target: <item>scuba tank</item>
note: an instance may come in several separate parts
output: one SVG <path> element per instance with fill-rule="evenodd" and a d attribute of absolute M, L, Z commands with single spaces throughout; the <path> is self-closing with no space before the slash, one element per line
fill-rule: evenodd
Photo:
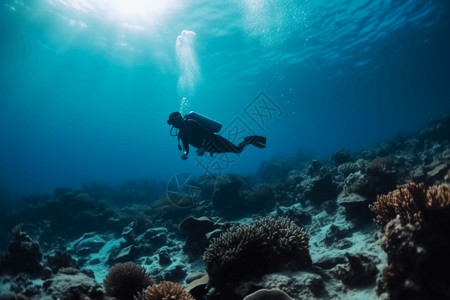
<path fill-rule="evenodd" d="M 221 129 L 222 128 L 222 124 L 206 117 L 193 111 L 192 111 L 184 117 L 187 120 L 191 119 L 196 121 L 200 124 L 207 130 L 214 133 L 218 133 Z"/>

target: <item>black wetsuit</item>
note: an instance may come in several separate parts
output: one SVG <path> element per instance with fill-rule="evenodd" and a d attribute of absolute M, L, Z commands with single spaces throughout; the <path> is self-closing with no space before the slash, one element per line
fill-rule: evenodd
<path fill-rule="evenodd" d="M 205 152 L 209 152 L 211 156 L 215 153 L 225 153 L 229 152 L 234 153 L 241 153 L 247 145 L 251 144 L 259 148 L 264 148 L 266 143 L 266 138 L 261 136 L 251 136 L 245 137 L 243 142 L 236 146 L 229 140 L 215 133 L 210 131 L 204 126 L 197 121 L 191 118 L 185 117 L 179 126 L 178 139 L 182 141 L 183 149 L 185 152 L 182 158 L 186 160 L 189 153 L 189 145 L 196 147 L 198 149 L 197 154 L 202 156 Z"/>
<path fill-rule="evenodd" d="M 186 152 L 186 154 L 189 154 L 189 144 L 199 149 L 206 145 L 210 141 L 214 138 L 214 133 L 211 132 L 205 129 L 206 128 L 196 121 L 191 119 L 186 119 L 188 120 L 183 120 L 183 124 L 179 130 L 178 139 L 182 141 L 183 148 Z"/>

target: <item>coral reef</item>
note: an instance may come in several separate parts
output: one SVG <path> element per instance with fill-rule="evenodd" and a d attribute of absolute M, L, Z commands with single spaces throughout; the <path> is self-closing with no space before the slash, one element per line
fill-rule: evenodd
<path fill-rule="evenodd" d="M 132 262 L 127 262 L 125 263 L 117 263 L 110 269 L 108 274 L 104 282 L 105 287 L 107 294 L 119 300 L 127 300 L 132 299 L 134 295 L 135 295 L 153 283 L 150 277 L 146 272 L 145 269 L 136 264 Z"/>
<path fill-rule="evenodd" d="M 384 227 L 387 223 L 398 215 L 402 223 L 408 223 L 413 224 L 417 222 L 422 222 L 425 217 L 429 221 L 437 222 L 432 219 L 438 216 L 436 214 L 446 213 L 449 207 L 450 201 L 450 189 L 447 185 L 433 186 L 427 189 L 423 183 L 416 184 L 412 182 L 401 186 L 385 195 L 379 196 L 376 202 L 369 206 L 376 215 L 374 221 L 379 226 Z"/>
<path fill-rule="evenodd" d="M 205 175 L 194 181 L 202 190 L 201 196 L 188 209 L 179 207 L 165 194 L 166 183 L 130 180 L 119 186 L 93 183 L 78 190 L 65 188 L 55 189 L 53 195 L 34 195 L 23 198 L 23 207 L 0 209 L 0 241 L 6 251 L 0 255 L 0 299 L 114 299 L 105 292 L 121 294 L 116 299 L 146 299 L 146 288 L 151 284 L 149 277 L 161 284 L 153 286 L 154 291 L 164 289 L 177 295 L 166 296 L 183 299 L 182 284 L 186 283 L 186 292 L 196 299 L 211 300 L 240 300 L 246 297 L 264 297 L 269 289 L 278 289 L 294 299 L 378 299 L 377 293 L 384 299 L 450 299 L 448 284 L 450 220 L 449 206 L 450 163 L 449 118 L 432 122 L 421 134 L 397 137 L 374 148 L 359 152 L 337 151 L 327 160 L 314 160 L 301 154 L 288 158 L 279 157 L 262 164 L 260 170 L 251 176 L 228 175 L 220 176 Z M 111 265 L 130 261 L 122 270 L 108 270 Z M 11 239 L 11 231 L 19 223 L 21 227 L 16 229 Z M 381 244 L 376 224 L 382 231 Z M 103 288 L 96 282 L 105 282 Z"/>
<path fill-rule="evenodd" d="M 380 196 L 371 208 L 376 214 L 375 222 L 383 228 L 384 234 L 381 241 L 381 246 L 388 256 L 388 266 L 384 269 L 382 286 L 380 292 L 386 292 L 390 300 L 405 299 L 450 299 L 450 289 L 448 285 L 450 278 L 448 271 L 450 267 L 450 260 L 448 254 L 450 250 L 450 242 L 447 238 L 450 234 L 450 188 L 445 185 L 441 185 L 425 188 L 424 184 L 409 183 L 386 195 Z"/>
<path fill-rule="evenodd" d="M 237 282 L 251 278 L 260 276 L 268 272 L 286 269 L 296 269 L 305 267 L 310 265 L 311 261 L 308 244 L 309 238 L 305 230 L 299 227 L 291 220 L 287 218 L 265 218 L 246 225 L 233 227 L 214 240 L 206 250 L 204 254 L 204 260 L 206 264 L 206 269 L 210 277 L 210 283 L 219 286 L 225 283 Z"/>
<path fill-rule="evenodd" d="M 168 281 L 164 281 L 157 285 L 152 285 L 147 287 L 145 294 L 146 300 L 159 300 L 163 299 L 184 300 L 195 300 L 184 288 L 183 286 L 177 283 Z"/>

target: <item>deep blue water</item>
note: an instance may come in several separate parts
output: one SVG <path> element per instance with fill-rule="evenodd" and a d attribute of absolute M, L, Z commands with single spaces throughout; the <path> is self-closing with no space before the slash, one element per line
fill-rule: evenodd
<path fill-rule="evenodd" d="M 250 147 L 223 168 L 222 172 L 252 173 L 263 162 L 279 155 L 291 155 L 300 150 L 322 159 L 340 149 L 355 151 L 367 148 L 402 133 L 410 133 L 421 129 L 429 120 L 450 113 L 450 3 L 446 0 L 369 0 L 335 1 L 314 0 L 210 1 L 169 0 L 163 1 L 51 0 L 17 1 L 5 0 L 0 8 L 0 63 L 0 186 L 3 195 L 51 192 L 56 187 L 77 187 L 93 181 L 115 184 L 131 178 L 154 178 L 165 181 L 180 172 L 200 174 L 203 170 L 193 150 L 188 161 L 181 161 L 175 137 L 169 137 L 168 114 L 174 111 L 196 111 L 221 122 L 225 128 L 238 128 L 268 137 L 267 148 L 263 150 Z M 258 106 L 263 95 L 274 110 L 268 111 Z M 257 107 L 266 116 L 262 119 L 246 113 Z"/>

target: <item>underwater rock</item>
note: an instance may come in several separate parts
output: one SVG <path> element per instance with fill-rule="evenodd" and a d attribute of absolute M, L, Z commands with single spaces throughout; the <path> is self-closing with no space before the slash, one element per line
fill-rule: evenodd
<path fill-rule="evenodd" d="M 447 163 L 443 163 L 436 166 L 431 170 L 427 172 L 427 175 L 433 179 L 435 181 L 442 179 L 445 175 L 449 169 L 449 167 Z"/>
<path fill-rule="evenodd" d="M 56 275 L 51 279 L 44 281 L 43 286 L 45 293 L 50 296 L 54 299 L 85 299 L 100 300 L 105 299 L 105 292 L 103 289 L 95 280 L 80 272 L 74 275 L 62 274 L 61 273 Z"/>
<path fill-rule="evenodd" d="M 120 250 L 119 253 L 117 253 L 113 259 L 113 262 L 116 263 L 122 263 L 130 261 L 134 261 L 139 255 L 139 250 L 136 246 L 132 245 L 125 247 Z M 110 259 L 111 261 L 111 256 Z"/>
<path fill-rule="evenodd" d="M 195 299 L 205 299 L 205 296 L 208 291 L 207 286 L 209 281 L 209 277 L 208 275 L 204 275 L 190 282 L 186 279 L 187 284 L 186 289 L 186 291 L 192 295 Z M 187 279 L 189 276 L 188 274 Z"/>
<path fill-rule="evenodd" d="M 37 295 L 41 292 L 39 286 L 33 285 L 33 283 L 27 275 L 23 273 L 16 275 L 11 281 L 10 290 L 10 291 L 17 294 L 22 294 L 25 296 L 29 297 L 33 297 Z M 1 299 L 1 294 L 0 297 Z"/>
<path fill-rule="evenodd" d="M 370 203 L 375 200 L 377 195 L 387 192 L 395 188 L 398 180 L 394 165 L 394 160 L 392 156 L 388 156 L 386 157 L 378 157 L 367 163 L 365 170 L 352 173 L 347 176 L 345 180 L 345 184 L 343 188 L 343 191 L 348 194 L 355 193 L 367 198 Z"/>
<path fill-rule="evenodd" d="M 242 203 L 243 208 L 247 213 L 267 212 L 273 210 L 276 204 L 274 188 L 271 184 L 259 184 L 252 187 L 251 190 L 246 192 L 243 197 L 244 199 Z"/>
<path fill-rule="evenodd" d="M 183 280 L 186 277 L 187 273 L 185 270 L 184 266 L 183 266 L 179 264 L 174 267 L 169 269 L 165 269 L 164 271 L 160 276 L 162 275 L 162 279 L 165 281 L 179 282 Z"/>
<path fill-rule="evenodd" d="M 80 255 L 85 255 L 93 253 L 97 253 L 106 243 L 106 242 L 100 235 L 95 232 L 90 232 L 85 234 L 84 235 L 74 242 L 73 247 L 76 253 Z"/>
<path fill-rule="evenodd" d="M 339 256 L 333 257 L 321 256 L 313 265 L 315 266 L 325 270 L 329 270 L 335 267 L 336 265 L 340 264 L 344 264 L 348 261 L 347 260 L 344 256 Z"/>
<path fill-rule="evenodd" d="M 337 278 L 341 279 L 343 283 L 347 286 L 356 288 L 360 288 L 375 283 L 378 270 L 375 263 L 369 258 L 361 254 L 353 255 L 355 254 L 346 253 L 346 255 L 348 262 L 345 266 L 338 265 L 336 271 Z"/>
<path fill-rule="evenodd" d="M 243 300 L 294 300 L 294 299 L 290 297 L 290 296 L 281 290 L 277 288 L 273 288 L 275 289 L 261 289 L 245 297 Z"/>
<path fill-rule="evenodd" d="M 337 171 L 340 176 L 342 176 L 342 179 L 348 182 L 347 176 L 348 176 L 353 173 L 357 173 L 357 172 L 361 173 L 366 169 L 367 165 L 367 161 L 363 159 L 359 159 L 355 162 L 349 162 L 341 164 L 337 167 Z"/>
<path fill-rule="evenodd" d="M 409 181 L 416 182 L 422 182 L 426 181 L 426 173 L 425 168 L 423 165 L 419 165 L 410 170 L 409 174 Z"/>
<path fill-rule="evenodd" d="M 133 244 L 135 235 L 134 234 L 133 228 L 129 226 L 123 228 L 121 236 L 125 239 L 127 245 L 129 245 Z"/>
<path fill-rule="evenodd" d="M 242 206 L 241 205 L 242 201 L 242 197 L 240 191 L 244 184 L 244 180 L 240 177 L 236 175 L 228 175 L 226 176 L 220 177 L 216 184 L 216 189 L 212 197 L 212 206 L 218 213 L 227 217 L 238 217 L 242 215 L 242 211 L 235 208 Z"/>
<path fill-rule="evenodd" d="M 355 160 L 354 159 L 347 150 L 339 150 L 331 155 L 331 161 L 333 162 L 335 166 L 339 166 L 345 163 L 351 163 Z"/>
<path fill-rule="evenodd" d="M 75 195 L 72 190 L 71 188 L 55 188 L 53 193 L 54 197 L 54 199 L 59 199 L 64 195 L 70 193 L 73 195 Z"/>
<path fill-rule="evenodd" d="M 337 226 L 333 224 L 329 227 L 329 228 L 326 233 L 326 235 L 323 241 L 327 246 L 331 246 L 333 244 L 342 240 L 342 239 L 351 235 L 351 233 L 349 229 L 342 229 Z"/>
<path fill-rule="evenodd" d="M 1 294 L 0 296 L 0 300 L 29 300 L 31 299 L 24 295 L 19 293 L 19 294 L 14 293 L 12 294 Z"/>
<path fill-rule="evenodd" d="M 448 269 L 450 266 L 450 260 L 447 255 L 450 251 L 450 242 L 448 241 L 449 229 L 445 228 L 438 229 L 430 227 L 426 224 L 421 223 L 409 224 L 403 224 L 398 217 L 387 224 L 385 230 L 385 234 L 381 242 L 382 247 L 388 255 L 388 265 L 383 272 L 383 280 L 387 291 L 391 299 L 403 299 L 407 297 L 410 299 L 450 299 L 450 289 L 448 285 L 449 280 Z"/>
<path fill-rule="evenodd" d="M 122 237 L 125 237 L 126 242 L 121 246 L 125 246 L 119 252 L 115 254 L 111 254 L 110 261 L 114 262 L 120 262 L 133 261 L 140 256 L 146 256 L 153 255 L 156 250 L 166 245 L 168 240 L 168 229 L 164 227 L 157 227 L 148 229 L 143 233 L 137 236 L 136 237 L 131 227 L 125 227 L 122 234 Z"/>
<path fill-rule="evenodd" d="M 426 139 L 434 141 L 449 141 L 450 139 L 450 116 L 445 116 L 443 118 L 431 121 L 424 130 L 421 131 L 419 136 L 420 138 L 425 140 Z"/>
<path fill-rule="evenodd" d="M 151 228 L 147 229 L 144 233 L 140 235 L 135 239 L 135 243 L 140 246 L 145 245 L 149 245 L 154 249 L 158 249 L 165 245 L 166 245 L 168 238 L 168 229 L 164 227 L 154 227 L 156 228 Z"/>
<path fill-rule="evenodd" d="M 289 218 L 295 222 L 298 226 L 301 226 L 310 225 L 312 221 L 312 215 L 309 213 L 303 210 L 293 209 L 288 209 L 285 213 L 281 213 L 280 217 L 281 216 L 284 216 Z"/>
<path fill-rule="evenodd" d="M 370 202 L 366 198 L 358 194 L 354 193 L 347 194 L 345 191 L 338 195 L 337 204 L 342 206 L 345 208 L 346 220 L 353 221 L 358 224 L 362 224 L 367 223 L 372 221 L 373 215 L 368 206 Z"/>
<path fill-rule="evenodd" d="M 337 196 L 339 192 L 336 185 L 334 183 L 331 174 L 327 173 L 321 177 L 315 178 L 310 179 L 310 181 L 307 185 L 308 187 L 305 191 L 305 196 L 311 199 L 314 204 L 320 204 L 325 201 L 333 199 Z"/>
<path fill-rule="evenodd" d="M 173 262 L 172 261 L 168 252 L 164 250 L 158 253 L 158 261 L 161 266 L 169 265 Z"/>
<path fill-rule="evenodd" d="M 311 177 L 321 177 L 325 175 L 328 173 L 328 169 L 327 168 L 323 163 L 318 160 L 313 160 L 306 169 L 306 174 Z"/>
<path fill-rule="evenodd" d="M 185 252 L 189 255 L 192 260 L 201 256 L 209 243 L 208 239 L 206 235 L 207 233 L 212 231 L 216 228 L 213 222 L 209 218 L 205 217 L 195 218 L 191 216 L 182 221 L 179 226 L 179 229 L 186 235 L 186 239 L 183 248 Z"/>
<path fill-rule="evenodd" d="M 313 269 L 304 270 L 295 272 L 283 272 L 268 274 L 264 276 L 259 280 L 255 280 L 243 283 L 233 288 L 234 294 L 240 296 L 234 299 L 241 299 L 256 290 L 263 289 L 279 289 L 294 299 L 316 299 L 326 295 L 325 285 L 321 276 L 315 273 Z"/>
<path fill-rule="evenodd" d="M 191 273 L 186 276 L 185 281 L 188 284 L 207 275 L 203 272 L 193 272 L 195 273 Z"/>
<path fill-rule="evenodd" d="M 9 243 L 8 251 L 4 256 L 0 258 L 0 270 L 3 270 L 7 273 L 14 275 L 21 273 L 25 273 L 33 275 L 39 275 L 43 271 L 43 267 L 41 264 L 42 255 L 40 247 L 38 243 L 30 238 L 26 233 L 21 231 L 19 227 L 15 227 L 13 230 L 13 240 Z"/>
<path fill-rule="evenodd" d="M 77 263 L 68 253 L 60 251 L 56 251 L 54 255 L 47 257 L 46 263 L 45 265 L 50 268 L 53 274 L 55 274 L 62 268 L 72 267 L 75 268 L 79 268 L 79 267 Z"/>

